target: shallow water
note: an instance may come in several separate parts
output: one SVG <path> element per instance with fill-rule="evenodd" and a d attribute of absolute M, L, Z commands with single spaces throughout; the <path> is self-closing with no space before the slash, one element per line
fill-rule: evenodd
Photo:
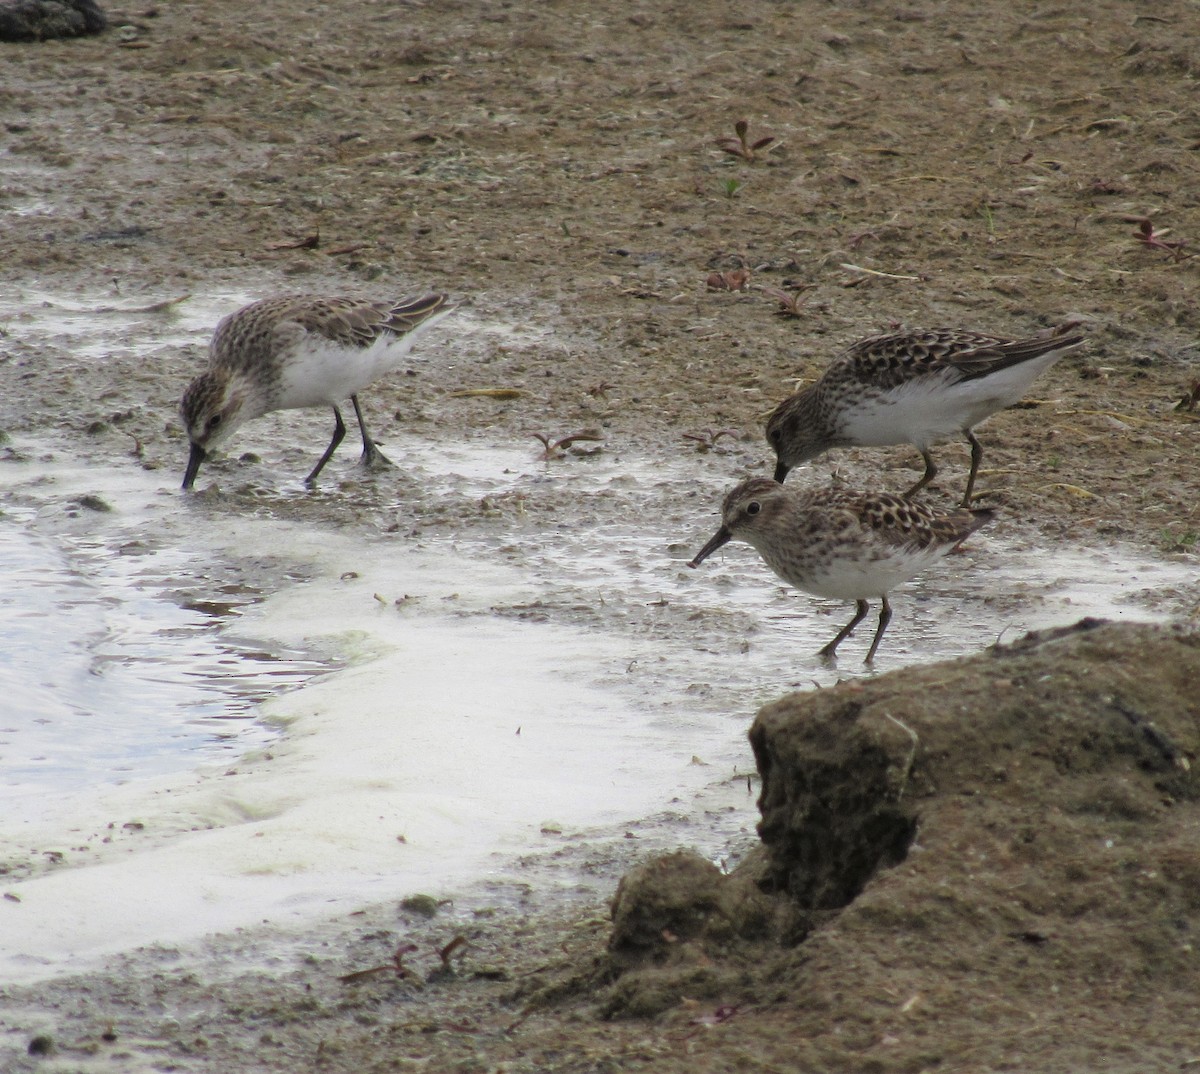
<path fill-rule="evenodd" d="M 235 760 L 241 753 L 274 737 L 257 718 L 257 705 L 272 694 L 325 673 L 331 664 L 278 646 L 269 651 L 233 637 L 225 626 L 259 595 L 242 589 L 206 606 L 185 607 L 164 597 L 168 554 L 143 557 L 134 550 L 115 555 L 102 542 L 80 541 L 57 545 L 29 531 L 19 512 L 9 512 L 0 527 L 0 724 L 0 765 L 4 772 L 0 806 L 8 824 L 46 816 L 61 798 L 110 783 L 179 771 L 181 764 Z M 148 574 L 142 559 L 154 559 Z"/>
<path fill-rule="evenodd" d="M 680 838 L 717 858 L 757 820 L 745 777 L 754 767 L 744 735 L 757 708 L 786 690 L 861 674 L 871 621 L 843 645 L 840 668 L 822 666 L 814 653 L 849 618 L 849 607 L 800 595 L 777 582 L 748 547 L 735 544 L 694 571 L 685 564 L 714 529 L 731 464 L 718 455 L 653 460 L 633 447 L 545 462 L 534 444 L 455 439 L 431 453 L 420 436 L 391 437 L 386 450 L 402 467 L 393 477 L 359 480 L 350 454 L 334 457 L 335 478 L 316 495 L 303 491 L 292 446 L 320 447 L 322 416 L 271 416 L 245 431 L 264 461 L 214 465 L 201 478 L 235 490 L 191 497 L 177 491 L 183 455 L 158 469 L 74 460 L 59 444 L 17 440 L 0 466 L 0 547 L 6 580 L 0 601 L 2 810 L 0 858 L 8 867 L 0 971 L 11 980 L 67 971 L 140 943 L 174 943 L 263 921 L 293 923 L 422 890 L 443 894 L 484 877 L 512 875 L 525 854 L 552 854 L 568 840 L 600 845 L 635 831 L 646 849 Z M 998 524 L 894 596 L 895 615 L 879 655 L 878 671 L 975 652 L 999 639 L 1090 615 L 1146 620 L 1171 614 L 1170 593 L 1194 591 L 1188 567 L 1117 549 L 1034 549 L 1008 540 Z M 89 353 L 101 361 L 109 346 L 169 346 L 211 324 L 224 298 L 142 331 L 143 318 L 112 315 Z M 92 332 L 87 321 L 57 312 L 18 325 L 27 335 Z M 690 817 L 685 834 L 662 817 Z"/>

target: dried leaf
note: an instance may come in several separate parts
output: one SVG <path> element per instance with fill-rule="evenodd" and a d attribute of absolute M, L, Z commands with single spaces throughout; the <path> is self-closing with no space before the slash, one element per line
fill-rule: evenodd
<path fill-rule="evenodd" d="M 525 394 L 522 390 L 513 388 L 480 388 L 476 389 L 467 389 L 450 392 L 450 398 L 482 397 L 500 399 L 512 399 L 521 398 Z"/>
<path fill-rule="evenodd" d="M 735 269 L 722 272 L 712 272 L 706 278 L 706 285 L 710 290 L 727 291 L 733 292 L 746 290 L 752 274 L 746 269 Z"/>
<path fill-rule="evenodd" d="M 318 247 L 320 239 L 318 231 L 311 234 L 295 240 L 284 240 L 276 242 L 266 243 L 267 249 L 279 250 L 292 249 L 314 249 Z"/>

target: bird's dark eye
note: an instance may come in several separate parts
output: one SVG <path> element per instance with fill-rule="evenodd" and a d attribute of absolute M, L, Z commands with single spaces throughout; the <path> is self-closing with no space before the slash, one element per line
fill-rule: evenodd
<path fill-rule="evenodd" d="M 761 511 L 761 504 L 757 501 L 752 501 L 745 507 L 746 514 L 751 516 L 756 515 Z"/>
<path fill-rule="evenodd" d="M 768 438 L 771 443 L 778 444 L 781 439 L 781 428 L 775 427 L 768 432 Z"/>
<path fill-rule="evenodd" d="M 207 424 L 208 431 L 211 431 L 217 428 L 220 424 L 222 420 L 222 414 L 213 414 L 210 418 Z"/>

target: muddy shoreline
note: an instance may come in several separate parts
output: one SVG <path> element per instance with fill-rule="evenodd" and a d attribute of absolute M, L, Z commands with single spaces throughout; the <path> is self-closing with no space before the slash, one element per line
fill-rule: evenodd
<path fill-rule="evenodd" d="M 380 444 L 422 437 L 430 467 L 441 445 L 551 442 L 587 430 L 566 466 L 584 468 L 588 451 L 693 467 L 696 477 L 662 482 L 658 525 L 681 557 L 715 520 L 715 487 L 770 468 L 761 422 L 774 405 L 850 341 L 894 324 L 947 325 L 1019 337 L 1078 316 L 1090 339 L 1038 381 L 1027 400 L 983 425 L 982 503 L 1000 506 L 1004 537 L 1035 547 L 1124 547 L 1194 565 L 1200 524 L 1197 411 L 1178 405 L 1200 379 L 1197 51 L 1185 33 L 1191 10 L 1173 3 L 1146 18 L 1117 2 L 1029 11 L 996 3 L 898 7 L 699 3 L 630 6 L 512 2 L 413 4 L 396 11 L 362 0 L 326 7 L 205 1 L 188 6 L 109 8 L 109 30 L 98 37 L 4 46 L 0 256 L 12 296 L 0 339 L 0 429 L 12 439 L 52 440 L 56 455 L 93 468 L 136 467 L 181 477 L 187 447 L 175 412 L 182 389 L 203 359 L 207 333 L 175 330 L 187 302 L 219 303 L 296 289 L 387 296 L 437 289 L 454 294 L 465 326 L 363 400 Z M 911 993 L 876 970 L 801 995 L 747 963 L 728 1000 L 688 995 L 654 1018 L 604 1022 L 586 991 L 528 1005 L 593 968 L 609 937 L 608 897 L 643 848 L 609 856 L 563 855 L 559 876 L 588 875 L 556 896 L 509 887 L 467 895 L 429 918 L 389 906 L 303 937 L 273 966 L 257 966 L 254 936 L 218 937 L 201 956 L 164 949 L 132 954 L 102 974 L 9 992 L 8 1044 L 49 1036 L 54 1055 L 21 1054 L 16 1070 L 83 1070 L 114 1062 L 129 1070 L 375 1070 L 542 1071 L 784 1069 L 795 1059 L 797 1010 L 824 1069 L 921 1070 L 941 1062 L 999 1070 L 1017 1051 L 988 1050 L 959 1023 L 920 1022 L 924 1049 L 817 1022 L 841 1003 L 904 1005 Z M 386 483 L 360 481 L 350 451 L 335 457 L 320 496 L 291 495 L 327 419 L 311 416 L 254 429 L 210 468 L 198 510 L 258 513 L 399 540 L 450 534 L 503 535 L 524 524 L 629 531 L 631 499 L 576 496 L 566 468 L 536 496 L 447 497 L 404 468 Z M 1019 1056 L 1022 1070 L 1053 1070 L 1111 1031 L 1092 988 L 1065 994 L 1048 968 L 1043 999 L 1066 1050 L 1044 1033 Z M 130 330 L 142 345 L 80 353 L 73 332 L 31 343 L 27 313 L 46 301 L 94 311 L 151 307 Z M 921 472 L 918 454 L 900 449 L 830 453 L 793 478 L 901 490 Z M 1161 1004 L 1129 985 L 1128 1051 L 1112 1068 L 1137 1070 L 1136 1044 L 1171 1039 L 1155 1060 L 1178 1061 L 1170 983 Z M 945 444 L 930 501 L 953 503 L 966 472 L 966 446 Z M 741 118 L 777 143 L 750 162 L 717 147 Z M 994 1005 L 997 1035 L 1019 1037 L 1028 1013 L 1013 995 Z M 411 970 L 342 982 L 412 941 Z M 1195 587 L 1161 595 L 1173 618 L 1196 619 Z M 744 620 L 697 626 L 718 654 Z M 746 268 L 746 291 L 712 290 L 709 276 Z M 86 528 L 88 512 L 65 504 L 45 525 Z M 467 941 L 445 972 L 437 953 L 461 934 Z M 775 289 L 798 295 L 798 316 L 781 316 Z M 479 388 L 512 389 L 508 398 L 461 394 Z"/>

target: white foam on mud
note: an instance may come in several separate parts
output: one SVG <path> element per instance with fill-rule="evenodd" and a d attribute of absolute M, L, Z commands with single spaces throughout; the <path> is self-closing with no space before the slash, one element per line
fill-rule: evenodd
<path fill-rule="evenodd" d="M 239 554 L 261 548 L 306 564 L 314 577 L 243 611 L 237 631 L 288 648 L 337 652 L 352 666 L 320 682 L 262 705 L 260 719 L 281 731 L 278 740 L 242 759 L 193 768 L 182 751 L 175 774 L 110 786 L 113 774 L 97 756 L 94 788 L 70 788 L 53 807 L 6 816 L 0 827 L 2 859 L 51 862 L 50 868 L 6 884 L 0 974 L 11 980 L 85 967 L 103 955 L 151 942 L 176 942 L 265 920 L 281 923 L 429 888 L 442 892 L 510 866 L 517 854 L 555 846 L 564 831 L 616 824 L 657 811 L 675 796 L 698 793 L 715 774 L 691 763 L 697 752 L 734 765 L 744 750 L 740 727 L 723 718 L 648 718 L 633 692 L 611 687 L 632 658 L 628 640 L 562 624 L 532 624 L 491 615 L 492 606 L 529 606 L 548 595 L 544 578 L 494 557 L 471 558 L 452 541 L 371 540 L 287 522 L 190 512 L 187 499 L 149 475 L 108 476 L 98 491 L 96 471 L 35 463 L 19 485 L 42 488 L 61 500 L 87 488 L 120 506 L 109 538 L 148 526 L 180 534 L 173 556 Z M 59 595 L 88 611 L 88 586 L 69 574 Z M 50 714 L 46 720 L 66 739 L 72 729 Z M 94 715 L 122 706 L 116 696 L 105 699 Z"/>
<path fill-rule="evenodd" d="M 260 634 L 295 642 L 339 628 L 346 652 L 360 663 L 328 680 L 265 705 L 263 717 L 284 730 L 281 740 L 234 767 L 218 766 L 167 781 L 138 781 L 83 803 L 51 826 L 23 833 L 22 844 L 62 853 L 68 866 L 15 886 L 21 902 L 9 906 L 5 972 L 59 967 L 141 943 L 180 939 L 268 919 L 276 922 L 430 888 L 440 893 L 499 868 L 501 859 L 555 841 L 541 830 L 610 823 L 658 809 L 663 792 L 698 784 L 688 763 L 698 737 L 667 751 L 661 733 L 647 734 L 623 700 L 589 684 L 588 667 L 622 656 L 614 640 L 485 619 L 405 615 L 374 599 L 374 585 L 390 591 L 420 575 L 426 589 L 441 577 L 448 592 L 464 589 L 458 564 L 427 553 L 402 569 L 373 571 L 351 582 L 337 582 L 338 569 L 362 553 L 323 536 L 319 555 L 329 569 L 323 579 L 272 598 L 255 627 Z M 509 599 L 528 585 L 500 570 L 472 591 L 472 600 Z M 306 541 L 285 527 L 271 535 L 299 552 Z"/>

